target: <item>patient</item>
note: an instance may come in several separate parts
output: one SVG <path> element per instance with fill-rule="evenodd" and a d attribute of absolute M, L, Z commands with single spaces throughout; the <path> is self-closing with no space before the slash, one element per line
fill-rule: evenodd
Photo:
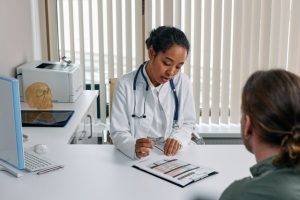
<path fill-rule="evenodd" d="M 247 149 L 256 156 L 257 164 L 250 168 L 253 177 L 248 177 L 234 182 L 224 191 L 220 199 L 223 200 L 234 200 L 238 199 L 247 200 L 281 200 L 285 199 L 292 200 L 300 200 L 300 78 L 294 74 L 277 68 L 276 70 L 262 71 L 255 72 L 248 80 L 243 88 L 242 99 L 242 110 L 241 129 L 243 141 Z"/>

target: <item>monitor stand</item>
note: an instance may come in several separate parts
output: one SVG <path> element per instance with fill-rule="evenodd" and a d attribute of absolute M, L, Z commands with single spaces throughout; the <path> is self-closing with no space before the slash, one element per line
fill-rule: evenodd
<path fill-rule="evenodd" d="M 24 176 L 16 170 L 11 167 L 7 165 L 9 164 L 6 164 L 2 161 L 0 159 L 0 171 L 5 171 L 9 173 L 17 178 Z"/>

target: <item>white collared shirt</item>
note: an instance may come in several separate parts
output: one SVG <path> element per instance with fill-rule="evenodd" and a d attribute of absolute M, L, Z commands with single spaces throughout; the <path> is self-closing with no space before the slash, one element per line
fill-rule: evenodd
<path fill-rule="evenodd" d="M 156 138 L 165 136 L 166 128 L 166 120 L 163 109 L 160 102 L 159 96 L 161 89 L 162 88 L 164 84 L 160 84 L 159 86 L 155 87 L 152 83 L 146 71 L 146 68 L 144 68 L 144 73 L 146 78 L 148 82 L 153 95 L 155 104 L 154 103 L 153 114 L 153 118 L 150 129 L 148 138 L 149 137 Z"/>

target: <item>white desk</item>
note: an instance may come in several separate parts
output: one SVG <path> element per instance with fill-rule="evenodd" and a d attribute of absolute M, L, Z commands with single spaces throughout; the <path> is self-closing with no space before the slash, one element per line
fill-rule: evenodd
<path fill-rule="evenodd" d="M 87 113 L 90 107 L 96 105 L 93 105 L 98 94 L 98 91 L 95 90 L 91 91 L 85 90 L 76 102 L 72 103 L 53 103 L 53 110 L 73 110 L 75 111 L 73 115 L 70 120 L 65 127 L 52 127 L 48 128 L 42 127 L 23 127 L 23 133 L 29 135 L 29 140 L 25 144 L 25 146 L 37 144 L 47 144 L 51 143 L 58 144 L 68 144 L 72 138 L 75 131 L 80 122 L 84 117 Z M 23 110 L 32 110 L 27 103 L 21 102 L 21 106 Z"/>
<path fill-rule="evenodd" d="M 64 169 L 55 171 L 42 175 L 30 174 L 23 171 L 23 177 L 19 178 L 15 178 L 7 173 L 0 172 L 0 197 L 4 200 L 18 200 L 22 199 L 39 200 L 81 200 L 85 199 L 92 200 L 97 200 L 101 199 L 105 200 L 118 199 L 130 200 L 139 199 L 147 200 L 164 199 L 180 200 L 191 199 L 200 195 L 204 199 L 218 199 L 224 189 L 234 180 L 250 175 L 249 169 L 255 162 L 254 157 L 249 153 L 245 149 L 242 145 L 228 146 L 230 145 L 214 145 L 192 146 L 184 151 L 179 153 L 178 157 L 182 159 L 196 164 L 209 166 L 214 168 L 220 173 L 205 179 L 197 182 L 184 188 L 182 188 L 131 167 L 132 161 L 114 148 L 112 145 L 61 145 L 49 144 L 50 151 L 47 155 L 49 158 L 65 165 Z"/>

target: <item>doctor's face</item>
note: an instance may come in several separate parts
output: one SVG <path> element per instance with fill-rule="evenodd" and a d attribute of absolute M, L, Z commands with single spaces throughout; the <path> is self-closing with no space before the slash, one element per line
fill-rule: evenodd
<path fill-rule="evenodd" d="M 147 73 L 153 85 L 156 86 L 167 82 L 177 74 L 181 69 L 187 57 L 187 50 L 183 47 L 175 44 L 171 48 L 164 52 L 157 52 L 159 53 L 154 52 L 153 48 L 149 48 L 149 55 L 150 61 L 147 67 L 146 68 Z"/>

